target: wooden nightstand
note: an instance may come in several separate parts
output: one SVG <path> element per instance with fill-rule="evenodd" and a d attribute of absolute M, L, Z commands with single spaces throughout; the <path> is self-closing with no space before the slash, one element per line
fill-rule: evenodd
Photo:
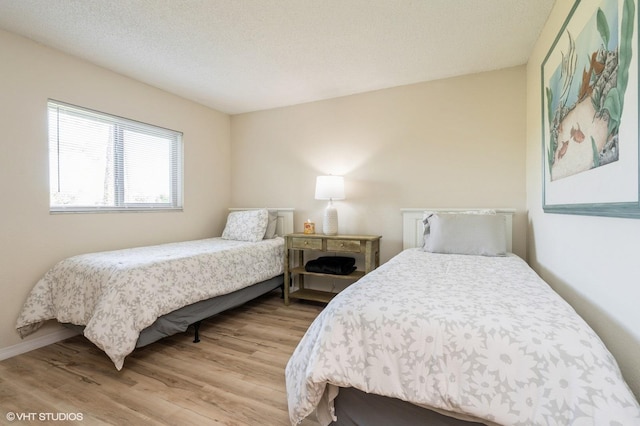
<path fill-rule="evenodd" d="M 379 266 L 380 258 L 380 242 L 381 236 L 367 235 L 333 235 L 293 233 L 285 236 L 284 291 L 285 306 L 289 304 L 290 298 L 309 300 L 324 302 L 329 302 L 337 293 L 304 288 L 304 277 L 308 275 L 336 279 L 342 279 L 355 281 Z M 364 257 L 364 270 L 357 270 L 347 275 L 341 275 L 307 272 L 304 266 L 304 251 L 330 252 L 342 255 L 349 254 L 360 255 Z M 300 290 L 290 293 L 290 286 L 292 279 L 297 276 Z"/>

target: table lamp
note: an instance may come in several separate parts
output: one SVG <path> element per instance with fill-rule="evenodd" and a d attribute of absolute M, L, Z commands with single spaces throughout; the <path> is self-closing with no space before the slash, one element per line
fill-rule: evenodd
<path fill-rule="evenodd" d="M 323 233 L 326 235 L 336 235 L 338 231 L 338 218 L 337 211 L 332 202 L 334 200 L 341 200 L 345 198 L 344 187 L 344 178 L 341 176 L 336 176 L 330 175 L 328 176 L 318 176 L 316 182 L 315 199 L 320 200 L 329 200 L 329 204 L 325 210 L 323 222 Z"/>

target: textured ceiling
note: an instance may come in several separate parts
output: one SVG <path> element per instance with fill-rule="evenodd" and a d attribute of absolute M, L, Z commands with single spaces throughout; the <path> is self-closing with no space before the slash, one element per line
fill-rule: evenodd
<path fill-rule="evenodd" d="M 0 28 L 16 33 L 130 77 L 230 114 L 273 108 L 385 88 L 525 64 L 555 0 L 0 0 Z"/>

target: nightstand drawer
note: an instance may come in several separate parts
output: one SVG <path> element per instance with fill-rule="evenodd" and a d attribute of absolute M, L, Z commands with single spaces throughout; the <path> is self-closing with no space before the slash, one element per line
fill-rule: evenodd
<path fill-rule="evenodd" d="M 305 249 L 322 250 L 322 239 L 314 238 L 297 238 L 293 237 L 291 241 L 291 248 L 298 249 Z"/>
<path fill-rule="evenodd" d="M 361 252 L 361 241 L 357 240 L 349 240 L 341 239 L 339 240 L 327 239 L 327 251 L 334 252 Z"/>

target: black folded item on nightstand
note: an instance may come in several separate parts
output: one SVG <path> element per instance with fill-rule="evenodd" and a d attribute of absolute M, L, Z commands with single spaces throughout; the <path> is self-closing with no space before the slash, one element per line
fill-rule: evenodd
<path fill-rule="evenodd" d="M 355 258 L 339 256 L 324 256 L 316 259 L 308 261 L 305 265 L 305 271 L 310 272 L 341 275 L 348 275 L 356 269 L 355 262 Z"/>

